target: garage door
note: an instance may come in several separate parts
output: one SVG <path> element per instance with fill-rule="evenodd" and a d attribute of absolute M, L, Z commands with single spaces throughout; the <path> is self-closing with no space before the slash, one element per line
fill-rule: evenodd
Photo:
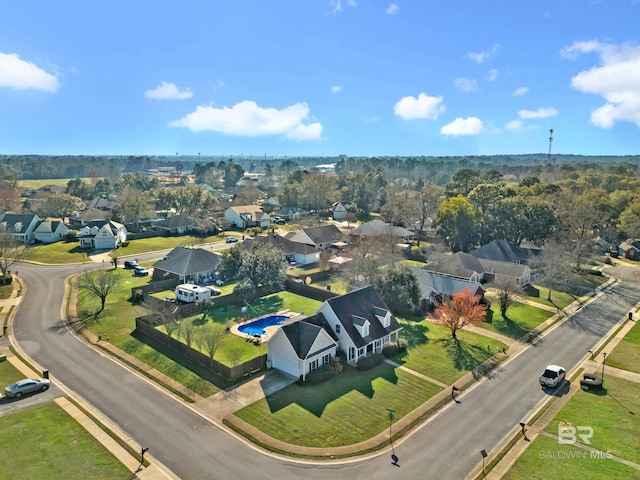
<path fill-rule="evenodd" d="M 272 367 L 284 372 L 288 374 L 297 377 L 302 373 L 298 371 L 298 366 L 297 362 L 292 362 L 286 359 L 276 356 L 272 356 Z"/>

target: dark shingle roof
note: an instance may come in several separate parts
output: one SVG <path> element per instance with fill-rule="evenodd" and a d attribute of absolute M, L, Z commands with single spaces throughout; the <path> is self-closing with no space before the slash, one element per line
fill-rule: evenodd
<path fill-rule="evenodd" d="M 484 268 L 483 267 L 478 259 L 466 253 L 460 252 L 456 252 L 455 254 L 447 255 L 443 255 L 438 262 L 429 263 L 424 267 L 424 270 L 436 273 L 442 273 L 448 275 L 467 279 L 471 277 L 474 272 L 480 274 L 484 272 Z"/>
<path fill-rule="evenodd" d="M 220 256 L 212 252 L 199 248 L 189 248 L 178 246 L 167 255 L 164 259 L 160 260 L 154 264 L 154 268 L 178 275 L 188 275 L 215 270 L 221 261 Z"/>
<path fill-rule="evenodd" d="M 451 296 L 456 293 L 469 289 L 473 295 L 480 289 L 484 291 L 484 287 L 479 282 L 462 279 L 444 275 L 435 274 L 416 267 L 411 267 L 412 272 L 415 274 L 421 289 L 422 298 L 430 298 L 432 294 Z"/>
<path fill-rule="evenodd" d="M 316 249 L 306 244 L 291 241 L 287 238 L 278 235 L 273 234 L 265 236 L 261 236 L 253 238 L 246 238 L 242 244 L 243 249 L 251 249 L 252 246 L 256 244 L 269 244 L 283 251 L 284 255 L 296 253 L 305 255 L 317 252 Z"/>
<path fill-rule="evenodd" d="M 389 308 L 372 285 L 337 297 L 335 297 L 326 301 L 332 309 L 351 338 L 355 345 L 359 348 L 364 346 L 377 339 L 383 338 L 390 333 L 400 329 L 400 326 L 395 317 L 391 314 L 389 327 L 384 327 L 376 315 L 380 313 L 380 309 L 388 312 Z M 363 339 L 354 324 L 354 318 L 363 318 L 369 321 L 369 335 Z"/>
<path fill-rule="evenodd" d="M 341 240 L 344 236 L 340 230 L 335 225 L 330 224 L 302 229 L 316 244 L 337 241 Z"/>
<path fill-rule="evenodd" d="M 322 325 L 328 324 L 321 313 L 281 327 L 282 331 L 286 336 L 297 354 L 298 358 L 303 359 L 307 358 L 311 354 L 316 354 L 320 352 L 310 352 L 314 343 L 323 330 L 328 331 Z M 337 340 L 332 336 L 335 342 Z"/>
<path fill-rule="evenodd" d="M 470 252 L 471 255 L 477 258 L 497 261 L 517 263 L 530 259 L 540 253 L 540 250 L 523 248 L 515 244 L 504 239 L 501 239 L 492 241 L 492 242 Z"/>

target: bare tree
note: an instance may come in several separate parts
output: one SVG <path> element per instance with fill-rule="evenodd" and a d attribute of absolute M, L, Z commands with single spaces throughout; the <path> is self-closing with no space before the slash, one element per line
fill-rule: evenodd
<path fill-rule="evenodd" d="M 567 247 L 559 242 L 550 240 L 545 243 L 544 249 L 542 254 L 537 260 L 534 267 L 537 275 L 540 275 L 541 281 L 548 289 L 547 301 L 552 301 L 552 290 L 557 289 L 568 284 L 573 274 L 573 268 L 571 264 L 566 251 Z"/>
<path fill-rule="evenodd" d="M 176 323 L 178 319 L 177 314 L 179 308 L 175 303 L 149 300 L 143 300 L 140 305 L 150 312 L 155 318 L 156 323 L 165 327 L 169 335 L 174 332 L 178 325 Z"/>
<path fill-rule="evenodd" d="M 195 328 L 192 321 L 185 320 L 179 323 L 178 334 L 184 341 L 189 348 L 193 344 L 195 335 Z"/>
<path fill-rule="evenodd" d="M 103 269 L 88 272 L 81 276 L 78 282 L 78 289 L 87 294 L 99 298 L 101 302 L 101 307 L 96 314 L 96 315 L 104 310 L 107 297 L 119 286 L 119 277 L 114 270 L 109 270 Z"/>
<path fill-rule="evenodd" d="M 469 289 L 460 292 L 454 293 L 451 299 L 442 303 L 436 307 L 434 314 L 435 322 L 446 326 L 451 332 L 453 339 L 457 339 L 456 332 L 460 329 L 467 325 L 483 321 L 486 317 L 486 306 L 479 303 L 479 298 L 471 293 Z"/>
<path fill-rule="evenodd" d="M 15 264 L 27 258 L 29 252 L 26 244 L 15 239 L 12 230 L 8 230 L 4 231 L 0 231 L 0 269 L 3 279 L 7 279 L 11 268 Z"/>
<path fill-rule="evenodd" d="M 444 198 L 444 188 L 436 185 L 428 184 L 420 192 L 416 206 L 416 215 L 418 219 L 416 226 L 417 236 L 417 243 L 420 245 L 421 236 L 429 221 L 434 218 L 440 204 Z"/>
<path fill-rule="evenodd" d="M 496 282 L 496 286 L 498 289 L 498 300 L 502 317 L 506 319 L 507 310 L 516 302 L 517 294 L 522 290 L 513 280 L 508 279 Z"/>
<path fill-rule="evenodd" d="M 244 348 L 239 345 L 235 345 L 228 349 L 226 353 L 227 358 L 231 363 L 233 367 L 239 365 L 241 360 L 244 355 Z"/>
<path fill-rule="evenodd" d="M 195 341 L 199 348 L 207 353 L 212 360 L 226 333 L 223 325 L 212 323 L 204 326 L 197 333 Z"/>

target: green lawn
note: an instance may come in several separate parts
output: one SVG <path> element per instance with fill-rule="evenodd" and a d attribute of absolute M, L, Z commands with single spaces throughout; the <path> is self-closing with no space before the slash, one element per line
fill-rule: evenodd
<path fill-rule="evenodd" d="M 603 451 L 610 451 L 615 455 L 637 463 L 640 463 L 640 410 L 640 386 L 636 383 L 626 380 L 605 375 L 605 384 L 606 389 L 599 393 L 578 391 L 545 429 L 548 433 L 557 434 L 559 422 L 570 423 L 575 426 L 581 425 L 590 426 L 594 429 L 594 436 L 590 439 L 591 446 Z"/>
<path fill-rule="evenodd" d="M 399 319 L 402 329 L 399 335 L 408 342 L 407 352 L 394 360 L 400 361 L 406 367 L 447 384 L 451 384 L 464 375 L 494 355 L 498 350 L 502 350 L 506 345 L 496 340 L 472 332 L 461 330 L 457 332 L 458 342 L 454 341 L 448 328 L 433 323 L 427 320 L 415 321 Z"/>
<path fill-rule="evenodd" d="M 90 262 L 89 255 L 92 253 L 86 249 L 80 249 L 78 241 L 71 242 L 62 241 L 49 244 L 42 244 L 29 247 L 27 260 L 47 264 L 64 264 Z"/>
<path fill-rule="evenodd" d="M 622 369 L 640 373 L 640 328 L 637 322 L 636 323 L 611 353 L 607 356 L 606 361 L 607 364 Z"/>
<path fill-rule="evenodd" d="M 521 296 L 527 300 L 531 301 L 552 307 L 562 309 L 574 302 L 579 296 L 565 292 L 563 292 L 556 290 L 552 290 L 551 295 L 551 301 L 547 300 L 549 289 L 545 287 L 537 285 L 529 285 Z"/>
<path fill-rule="evenodd" d="M 346 367 L 342 374 L 319 385 L 309 386 L 292 385 L 235 413 L 239 417 L 272 437 L 288 443 L 312 447 L 334 447 L 354 444 L 375 436 L 389 427 L 387 408 L 394 408 L 396 420 L 403 417 L 440 391 L 440 387 L 384 363 L 370 370 L 361 372 L 351 367 Z"/>
<path fill-rule="evenodd" d="M 507 318 L 503 317 L 500 312 L 499 302 L 494 301 L 486 317 L 491 318 L 490 322 L 480 322 L 478 326 L 515 339 L 519 338 L 537 327 L 554 314 L 552 312 L 521 303 L 516 303 L 507 310 Z"/>
<path fill-rule="evenodd" d="M 201 237 L 189 235 L 181 236 L 166 236 L 154 237 L 142 239 L 130 240 L 127 245 L 116 250 L 110 251 L 109 257 L 118 257 L 136 255 L 155 251 L 172 249 L 177 246 L 198 247 L 209 243 L 220 242 L 224 240 L 224 236 L 220 235 L 205 237 Z"/>
<path fill-rule="evenodd" d="M 82 480 L 87 479 L 132 479 L 132 473 L 126 468 L 103 446 L 94 439 L 86 430 L 54 402 L 42 405 L 28 408 L 0 417 L 0 453 L 0 469 L 3 478 L 48 479 Z"/>
<path fill-rule="evenodd" d="M 640 471 L 612 459 L 604 458 L 590 458 L 590 452 L 571 445 L 559 445 L 557 439 L 544 436 L 538 436 L 518 459 L 511 469 L 501 478 L 505 480 L 519 480 L 523 479 L 534 480 L 579 479 L 607 479 L 636 480 L 640 479 Z"/>
<path fill-rule="evenodd" d="M 220 391 L 212 382 L 216 380 L 215 376 L 202 371 L 198 366 L 185 362 L 169 351 L 158 346 L 153 346 L 132 335 L 135 328 L 135 317 L 147 313 L 142 307 L 130 303 L 130 289 L 150 282 L 150 277 L 136 277 L 132 275 L 130 270 L 116 269 L 117 274 L 121 277 L 121 281 L 116 291 L 107 298 L 106 308 L 97 319 L 88 316 L 97 310 L 98 304 L 98 299 L 87 299 L 78 306 L 78 311 L 81 316 L 86 319 L 88 329 L 119 348 L 204 397 Z"/>
<path fill-rule="evenodd" d="M 9 284 L 10 285 L 1 285 L 0 288 L 0 299 L 9 299 L 13 290 L 13 285 Z"/>
<path fill-rule="evenodd" d="M 591 426 L 595 432 L 589 440 L 591 447 L 640 464 L 640 438 L 637 433 L 640 429 L 640 397 L 638 393 L 638 384 L 625 380 L 609 376 L 605 380 L 606 390 L 596 393 L 578 391 L 560 411 L 544 430 L 556 437 L 560 421 L 575 426 Z M 640 479 L 640 471 L 627 466 L 612 459 L 592 458 L 589 452 L 571 445 L 560 445 L 555 437 L 539 436 L 527 449 L 503 478 L 507 480 L 512 480 L 524 478 L 537 480 L 563 478 L 590 478 Z M 562 472 L 560 478 L 557 472 Z"/>
<path fill-rule="evenodd" d="M 0 362 L 0 389 L 3 391 L 5 387 L 25 377 L 24 375 L 12 365 L 9 361 L 5 360 L 6 361 Z"/>
<path fill-rule="evenodd" d="M 74 180 L 71 178 L 65 178 L 61 179 L 28 179 L 26 180 L 22 179 L 17 182 L 20 187 L 36 190 L 44 186 L 49 185 L 54 185 L 65 188 L 70 180 Z M 80 179 L 87 183 L 91 183 L 91 179 L 86 177 Z"/>
<path fill-rule="evenodd" d="M 207 311 L 205 317 L 201 314 L 183 319 L 182 322 L 190 322 L 196 330 L 211 322 L 225 325 L 243 322 L 249 319 L 284 310 L 288 310 L 292 312 L 311 314 L 320 306 L 321 302 L 289 292 L 284 291 L 252 301 L 247 312 L 242 313 L 239 306 L 215 306 Z M 266 345 L 256 346 L 248 342 L 244 338 L 229 332 L 225 336 L 214 356 L 214 359 L 228 366 L 232 366 L 228 353 L 235 348 L 242 349 L 241 363 L 266 353 Z M 197 345 L 192 345 L 192 348 L 198 349 Z"/>

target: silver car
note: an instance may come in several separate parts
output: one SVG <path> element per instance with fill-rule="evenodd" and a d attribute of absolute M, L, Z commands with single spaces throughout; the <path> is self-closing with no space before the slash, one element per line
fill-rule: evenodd
<path fill-rule="evenodd" d="M 14 383 L 11 385 L 5 388 L 4 392 L 5 396 L 19 398 L 26 394 L 39 391 L 46 391 L 50 385 L 50 380 L 42 378 L 38 379 L 24 379 Z"/>

